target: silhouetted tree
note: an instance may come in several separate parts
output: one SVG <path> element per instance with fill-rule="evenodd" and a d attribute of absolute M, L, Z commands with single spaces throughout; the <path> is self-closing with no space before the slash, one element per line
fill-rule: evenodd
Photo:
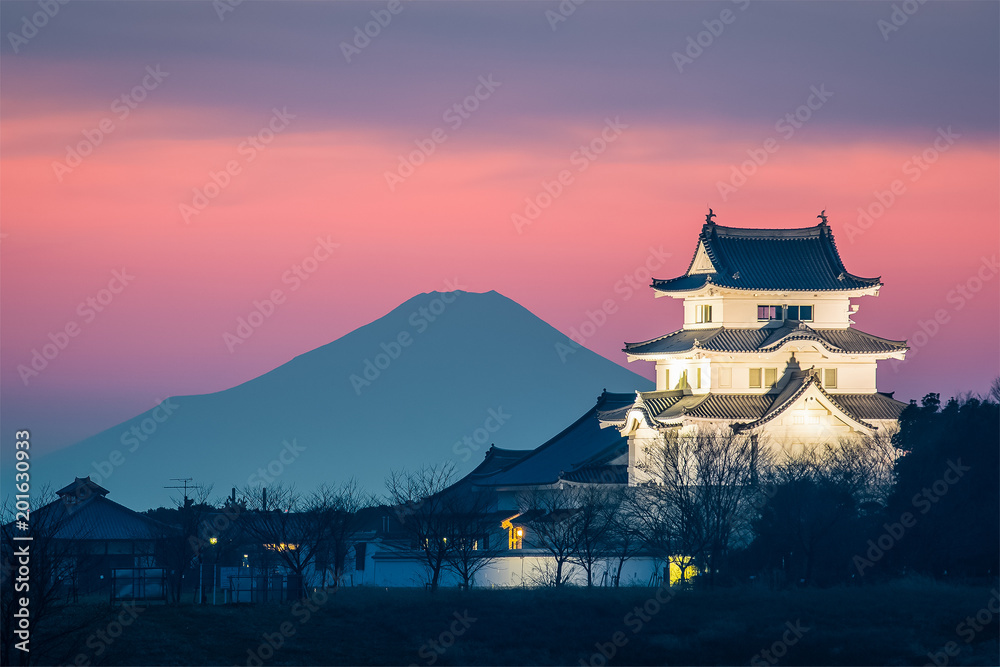
<path fill-rule="evenodd" d="M 969 397 L 950 400 L 942 409 L 939 394 L 927 394 L 919 406 L 912 404 L 900 416 L 900 429 L 894 441 L 902 454 L 895 464 L 896 486 L 889 502 L 886 518 L 897 523 L 905 512 L 913 515 L 915 522 L 884 559 L 897 570 L 911 569 L 938 577 L 947 575 L 996 576 L 998 566 L 1000 535 L 1000 496 L 997 471 L 1000 466 L 1000 406 L 990 398 Z"/>
<path fill-rule="evenodd" d="M 452 519 L 446 496 L 443 492 L 451 485 L 455 476 L 454 465 L 450 462 L 440 466 L 425 466 L 414 472 L 392 471 L 386 481 L 388 499 L 405 534 L 409 536 L 412 548 L 418 552 L 430 571 L 430 590 L 436 591 L 439 585 L 441 572 L 448 560 L 450 545 L 448 539 L 453 533 Z"/>

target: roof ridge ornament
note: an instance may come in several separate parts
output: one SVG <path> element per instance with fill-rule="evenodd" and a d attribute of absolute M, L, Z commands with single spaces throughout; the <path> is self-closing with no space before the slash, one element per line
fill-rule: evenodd
<path fill-rule="evenodd" d="M 822 220 L 821 221 L 820 226 L 826 225 L 828 224 L 827 217 L 825 213 L 825 209 L 823 209 L 819 215 L 816 217 Z"/>
<path fill-rule="evenodd" d="M 707 225 L 712 225 L 717 224 L 713 221 L 717 214 L 714 214 L 713 209 L 710 207 L 706 216 L 705 220 Z"/>

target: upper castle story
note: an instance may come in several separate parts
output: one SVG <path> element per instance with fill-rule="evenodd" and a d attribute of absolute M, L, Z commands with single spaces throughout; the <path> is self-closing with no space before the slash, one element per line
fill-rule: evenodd
<path fill-rule="evenodd" d="M 686 273 L 674 278 L 654 281 L 652 286 L 658 297 L 666 296 L 684 300 L 684 329 L 745 328 L 778 327 L 791 323 L 804 322 L 810 327 L 820 329 L 845 329 L 853 324 L 851 317 L 859 309 L 850 299 L 862 296 L 877 296 L 882 283 L 879 277 L 865 278 L 849 273 L 842 262 L 825 215 L 820 213 L 821 222 L 814 227 L 791 229 L 747 229 L 721 226 L 715 223 L 711 208 L 700 235 L 695 253 Z"/>

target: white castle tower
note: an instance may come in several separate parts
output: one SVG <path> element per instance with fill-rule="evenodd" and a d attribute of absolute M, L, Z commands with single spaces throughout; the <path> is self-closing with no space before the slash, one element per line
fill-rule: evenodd
<path fill-rule="evenodd" d="M 656 296 L 684 299 L 683 328 L 647 341 L 625 344 L 628 361 L 643 360 L 655 363 L 656 391 L 636 393 L 634 404 L 599 414 L 602 427 L 615 427 L 629 439 L 629 481 L 635 483 L 642 444 L 669 430 L 722 425 L 763 436 L 771 444 L 793 454 L 805 447 L 856 435 L 871 435 L 895 425 L 905 404 L 876 389 L 876 361 L 904 357 L 907 343 L 877 337 L 854 328 L 851 316 L 859 310 L 851 299 L 878 295 L 881 279 L 856 277 L 844 268 L 824 213 L 815 227 L 792 229 L 744 229 L 716 225 L 710 209 L 687 273 L 678 277 L 652 281 Z"/>

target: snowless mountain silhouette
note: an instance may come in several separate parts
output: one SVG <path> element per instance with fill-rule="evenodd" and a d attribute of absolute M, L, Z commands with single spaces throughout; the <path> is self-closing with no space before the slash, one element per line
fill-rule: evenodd
<path fill-rule="evenodd" d="M 170 478 L 190 477 L 199 485 L 214 485 L 214 496 L 228 495 L 231 486 L 289 484 L 307 492 L 323 482 L 337 483 L 354 475 L 367 490 L 381 494 L 388 471 L 453 461 L 463 474 L 478 465 L 491 443 L 510 449 L 533 449 L 587 411 L 602 391 L 651 390 L 652 382 L 578 345 L 515 302 L 497 293 L 456 292 L 417 295 L 382 317 L 330 343 L 299 356 L 265 374 L 227 390 L 210 394 L 169 398 L 155 408 L 71 446 L 39 459 L 34 468 L 36 486 L 48 482 L 55 488 L 87 475 L 112 492 L 116 501 L 138 510 L 171 504 Z"/>

